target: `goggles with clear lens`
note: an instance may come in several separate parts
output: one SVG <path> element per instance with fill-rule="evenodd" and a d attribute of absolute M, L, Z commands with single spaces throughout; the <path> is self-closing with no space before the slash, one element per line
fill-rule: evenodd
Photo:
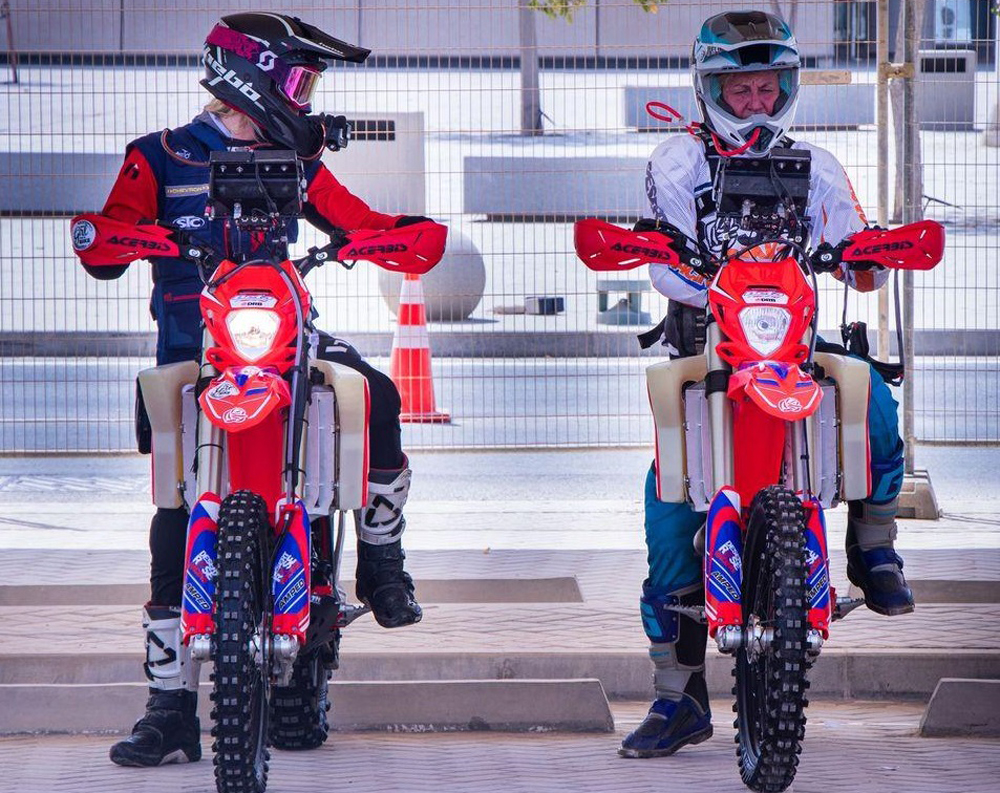
<path fill-rule="evenodd" d="M 309 110 L 311 101 L 320 80 L 321 72 L 306 66 L 296 65 L 290 67 L 287 74 L 279 85 L 279 89 L 285 97 L 300 110 Z"/>

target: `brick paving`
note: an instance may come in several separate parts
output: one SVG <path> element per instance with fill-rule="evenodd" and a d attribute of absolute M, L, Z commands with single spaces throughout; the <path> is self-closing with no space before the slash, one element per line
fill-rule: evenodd
<path fill-rule="evenodd" d="M 615 735 L 464 733 L 397 734 L 375 733 L 334 734 L 326 746 L 308 753 L 274 752 L 268 789 L 274 793 L 313 793 L 320 791 L 439 793 L 443 791 L 523 793 L 572 792 L 577 793 L 668 793 L 672 792 L 731 793 L 743 790 L 736 766 L 731 722 L 725 702 L 716 702 L 714 738 L 698 746 L 687 748 L 669 759 L 623 760 L 614 752 L 622 736 L 640 719 L 645 707 L 638 703 L 617 703 Z M 993 793 L 1000 770 L 1000 740 L 928 739 L 915 736 L 921 712 L 920 705 L 877 702 L 836 703 L 815 702 L 810 705 L 806 739 L 797 778 L 791 790 L 797 793 L 828 793 L 870 791 L 885 793 Z M 150 769 L 121 769 L 108 762 L 107 750 L 114 737 L 102 736 L 13 736 L 0 739 L 0 793 L 206 793 L 214 790 L 208 736 L 202 737 L 207 756 L 198 764 Z"/>

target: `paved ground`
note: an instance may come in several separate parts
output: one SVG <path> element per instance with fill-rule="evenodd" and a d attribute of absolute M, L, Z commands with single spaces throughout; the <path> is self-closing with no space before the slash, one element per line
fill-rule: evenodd
<path fill-rule="evenodd" d="M 336 733 L 322 750 L 300 754 L 276 752 L 271 764 L 269 792 L 278 793 L 312 793 L 320 789 L 359 793 L 392 791 L 540 793 L 544 791 L 592 791 L 602 793 L 661 793 L 665 791 L 734 792 L 741 790 L 731 736 L 733 732 L 726 702 L 715 702 L 714 739 L 669 758 L 641 761 L 620 759 L 614 751 L 623 734 L 637 723 L 645 709 L 639 702 L 616 704 L 616 735 L 459 733 L 439 734 Z M 919 738 L 915 735 L 922 708 L 912 704 L 815 702 L 810 706 L 806 741 L 796 781 L 791 790 L 800 793 L 826 793 L 877 790 L 884 793 L 992 793 L 1000 770 L 1000 745 L 997 741 Z M 19 736 L 0 739 L 1 793 L 206 793 L 214 789 L 210 759 L 197 764 L 148 770 L 116 768 L 106 759 L 110 736 Z"/>
<path fill-rule="evenodd" d="M 717 730 L 715 739 L 667 761 L 620 761 L 613 752 L 621 734 L 640 720 L 649 688 L 649 665 L 635 610 L 636 591 L 644 573 L 639 487 L 648 451 L 607 451 L 414 454 L 419 475 L 408 514 L 409 563 L 425 601 L 426 619 L 414 629 L 388 632 L 363 619 L 345 634 L 340 680 L 598 677 L 611 697 L 619 735 L 343 733 L 317 754 L 275 756 L 271 791 L 310 791 L 333 784 L 350 790 L 661 791 L 697 784 L 699 791 L 740 790 L 732 742 L 728 659 L 709 651 L 709 673 Z M 837 626 L 813 674 L 814 694 L 797 791 L 992 791 L 1000 765 L 1000 745 L 996 740 L 926 739 L 915 737 L 924 702 L 940 676 L 1000 677 L 1000 505 L 995 486 L 1000 451 L 921 449 L 917 461 L 930 467 L 945 517 L 937 522 L 901 521 L 900 542 L 920 604 L 915 614 L 890 621 L 861 609 Z M 5 458 L 0 467 L 0 685 L 100 684 L 139 681 L 141 641 L 138 619 L 148 561 L 145 527 L 150 511 L 144 459 Z M 107 736 L 13 736 L 0 738 L 0 791 L 202 791 L 213 786 L 210 764 L 145 772 L 115 769 L 106 761 Z M 842 508 L 829 515 L 834 583 L 844 590 L 842 545 L 845 518 Z M 119 727 L 125 730 L 137 714 L 122 712 Z M 44 595 L 46 605 L 25 606 Z"/>

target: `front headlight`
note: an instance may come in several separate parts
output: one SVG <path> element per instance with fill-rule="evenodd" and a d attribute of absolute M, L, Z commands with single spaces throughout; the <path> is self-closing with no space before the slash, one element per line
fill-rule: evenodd
<path fill-rule="evenodd" d="M 280 324 L 280 320 L 276 312 L 257 308 L 245 308 L 230 311 L 226 318 L 227 328 L 238 353 L 249 362 L 255 362 L 268 353 L 274 343 Z"/>
<path fill-rule="evenodd" d="M 787 309 L 774 306 L 751 306 L 743 309 L 739 315 L 740 323 L 748 342 L 752 348 L 764 357 L 768 356 L 780 347 L 784 340 L 790 325 L 791 317 Z"/>

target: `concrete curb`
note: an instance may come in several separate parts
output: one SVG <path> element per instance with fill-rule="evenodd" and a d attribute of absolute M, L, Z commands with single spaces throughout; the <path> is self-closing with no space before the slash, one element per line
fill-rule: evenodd
<path fill-rule="evenodd" d="M 417 595 L 421 602 L 429 604 L 458 603 L 509 603 L 584 602 L 577 579 L 572 576 L 550 578 L 436 579 L 422 578 L 416 582 Z M 134 605 L 137 611 L 149 595 L 149 585 L 145 583 L 128 583 L 124 584 L 69 584 L 57 587 L 49 585 L 0 585 L 0 607 L 19 606 Z M 355 580 L 345 579 L 340 582 L 345 592 L 353 594 L 355 590 Z"/>
<path fill-rule="evenodd" d="M 919 734 L 924 737 L 968 736 L 985 737 L 1000 737 L 1000 679 L 977 680 L 971 679 L 943 678 L 938 683 L 921 720 Z"/>
<path fill-rule="evenodd" d="M 613 732 L 614 724 L 608 701 L 598 679 L 575 680 L 476 680 L 331 683 L 330 697 L 333 705 L 329 715 L 331 727 L 337 730 L 375 730 L 405 732 L 461 731 L 465 730 L 528 731 Z M 144 706 L 148 688 L 141 683 L 81 685 L 0 685 L 0 734 L 27 732 L 68 733 L 128 730 Z M 211 727 L 209 685 L 202 684 L 199 699 L 199 712 L 205 732 Z"/>
<path fill-rule="evenodd" d="M 628 652 L 531 653 L 352 653 L 345 647 L 335 679 L 339 683 L 423 680 L 447 682 L 468 680 L 509 681 L 598 679 L 609 697 L 616 699 L 645 699 L 652 692 L 652 667 L 645 649 Z M 942 677 L 959 677 L 973 679 L 1000 678 L 1000 650 L 977 650 L 897 649 L 857 651 L 827 647 L 810 672 L 811 694 L 825 697 L 886 699 L 929 698 Z M 142 684 L 142 654 L 127 654 L 6 655 L 0 664 L 0 685 L 43 688 L 47 686 Z M 706 659 L 709 693 L 728 696 L 731 690 L 733 661 L 709 648 Z M 202 670 L 202 681 L 208 681 L 207 664 Z"/>

